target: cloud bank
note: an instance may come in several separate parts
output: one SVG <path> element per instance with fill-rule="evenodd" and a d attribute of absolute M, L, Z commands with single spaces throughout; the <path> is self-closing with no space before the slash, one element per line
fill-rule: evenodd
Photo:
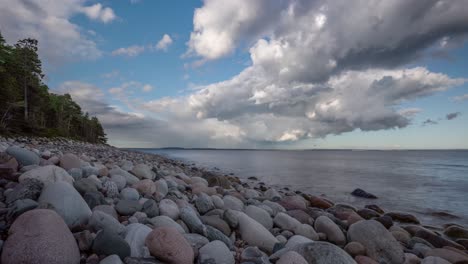
<path fill-rule="evenodd" d="M 116 19 L 116 15 L 112 9 L 99 3 L 92 5 L 86 5 L 86 1 L 82 0 L 64 0 L 56 1 L 22 0 L 14 1 L 4 0 L 0 0 L 0 29 L 3 35 L 9 43 L 15 43 L 17 40 L 29 37 L 37 39 L 39 42 L 40 57 L 50 65 L 57 65 L 69 60 L 86 59 L 86 60 L 99 58 L 102 54 L 96 43 L 86 31 L 71 20 L 75 16 L 83 14 L 90 19 L 105 23 L 108 23 Z"/>

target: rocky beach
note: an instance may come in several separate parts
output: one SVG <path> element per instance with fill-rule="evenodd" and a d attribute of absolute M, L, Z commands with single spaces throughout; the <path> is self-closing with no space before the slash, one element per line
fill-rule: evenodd
<path fill-rule="evenodd" d="M 421 264 L 468 263 L 468 228 L 450 222 L 440 226 L 426 226 L 413 215 L 379 207 L 379 200 L 363 190 L 357 190 L 354 194 L 369 197 L 369 204 L 360 209 L 352 205 L 335 203 L 324 197 L 277 186 L 273 187 L 254 178 L 245 179 L 199 168 L 157 155 L 119 149 L 108 145 L 86 143 L 60 138 L 54 139 L 18 137 L 14 138 L 0 138 L 0 231 L 1 263 L 61 263 L 144 264 L 157 263 L 180 264 L 197 263 L 201 264 L 268 263 L 286 264 L 319 263 L 392 263 Z"/>

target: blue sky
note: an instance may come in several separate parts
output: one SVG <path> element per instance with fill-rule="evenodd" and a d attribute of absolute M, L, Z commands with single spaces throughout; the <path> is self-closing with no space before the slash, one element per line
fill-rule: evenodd
<path fill-rule="evenodd" d="M 46 82 L 54 92 L 70 93 L 83 109 L 100 118 L 112 144 L 125 147 L 166 147 L 329 148 L 468 148 L 468 57 L 466 5 L 461 1 L 402 1 L 368 3 L 362 0 L 352 4 L 338 1 L 290 1 L 272 2 L 263 0 L 241 1 L 214 0 L 196 1 L 96 1 L 74 0 L 44 2 L 32 0 L 29 6 L 20 1 L 0 7 L 0 29 L 8 42 L 13 43 L 21 37 L 34 37 L 40 40 L 40 54 L 46 69 Z M 350 15 L 346 17 L 338 15 L 346 7 Z M 165 43 L 157 44 L 165 37 Z"/>

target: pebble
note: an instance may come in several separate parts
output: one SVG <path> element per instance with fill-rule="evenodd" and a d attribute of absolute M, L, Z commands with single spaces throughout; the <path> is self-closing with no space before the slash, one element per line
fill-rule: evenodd
<path fill-rule="evenodd" d="M 120 192 L 120 198 L 123 200 L 134 200 L 138 201 L 140 197 L 140 196 L 137 190 L 133 188 L 128 187 L 123 189 Z"/>
<path fill-rule="evenodd" d="M 124 233 L 125 231 L 125 227 L 121 224 L 120 224 L 118 220 L 112 216 L 104 212 L 96 210 L 92 214 L 89 220 L 88 226 L 92 231 L 96 232 L 101 230 L 105 230 L 119 235 Z"/>
<path fill-rule="evenodd" d="M 242 239 L 252 246 L 256 246 L 265 251 L 271 253 L 275 244 L 279 242 L 265 227 L 253 219 L 248 216 L 244 214 L 239 214 L 239 231 L 241 235 Z"/>
<path fill-rule="evenodd" d="M 26 149 L 14 146 L 13 146 L 6 149 L 6 153 L 15 158 L 20 165 L 22 166 L 35 165 L 39 165 L 40 161 L 40 157 L 35 153 Z"/>
<path fill-rule="evenodd" d="M 306 260 L 298 253 L 294 251 L 289 251 L 281 256 L 279 260 L 275 263 L 278 264 L 308 264 L 307 260 Z"/>
<path fill-rule="evenodd" d="M 269 213 L 263 209 L 259 207 L 252 205 L 250 205 L 245 208 L 245 212 L 247 215 L 261 224 L 267 229 L 271 229 L 273 226 L 273 221 Z"/>
<path fill-rule="evenodd" d="M 198 196 L 195 200 L 195 205 L 198 210 L 201 214 L 204 214 L 209 211 L 215 208 L 215 206 L 211 198 L 211 197 L 204 193 L 202 193 L 198 195 Z"/>
<path fill-rule="evenodd" d="M 130 257 L 149 257 L 149 251 L 145 246 L 145 242 L 147 237 L 152 230 L 152 229 L 145 225 L 137 223 L 127 225 L 124 239 L 130 247 L 131 252 Z"/>
<path fill-rule="evenodd" d="M 99 264 L 123 264 L 123 263 L 119 256 L 117 255 L 110 255 L 100 261 Z"/>
<path fill-rule="evenodd" d="M 224 207 L 224 209 L 228 209 L 240 211 L 243 211 L 244 207 L 244 203 L 239 199 L 231 195 L 227 195 L 223 197 Z"/>
<path fill-rule="evenodd" d="M 121 215 L 127 215 L 125 216 L 132 215 L 137 211 L 141 211 L 142 207 L 142 205 L 136 200 L 121 200 L 116 204 L 115 208 L 117 212 Z"/>
<path fill-rule="evenodd" d="M 22 174 L 18 179 L 20 183 L 24 182 L 27 179 L 36 179 L 43 183 L 45 187 L 46 186 L 56 182 L 63 181 L 73 185 L 74 180 L 72 176 L 71 176 L 63 169 L 54 165 L 47 165 L 30 170 Z"/>
<path fill-rule="evenodd" d="M 174 220 L 167 216 L 157 216 L 149 220 L 152 225 L 156 228 L 161 227 L 171 227 L 176 229 L 180 233 L 186 233 L 184 229 L 176 222 Z"/>

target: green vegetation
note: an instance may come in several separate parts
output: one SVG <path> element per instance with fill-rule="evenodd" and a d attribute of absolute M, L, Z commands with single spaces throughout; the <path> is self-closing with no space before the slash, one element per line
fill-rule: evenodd
<path fill-rule="evenodd" d="M 14 46 L 7 45 L 0 32 L 0 134 L 20 134 L 51 137 L 58 136 L 76 139 L 94 143 L 106 143 L 107 139 L 99 120 L 95 117 L 89 117 L 88 113 L 83 113 L 79 105 L 73 101 L 69 94 L 62 95 L 50 93 L 48 87 L 44 84 L 41 63 L 37 53 L 38 41 L 30 38 L 18 41 Z"/>

